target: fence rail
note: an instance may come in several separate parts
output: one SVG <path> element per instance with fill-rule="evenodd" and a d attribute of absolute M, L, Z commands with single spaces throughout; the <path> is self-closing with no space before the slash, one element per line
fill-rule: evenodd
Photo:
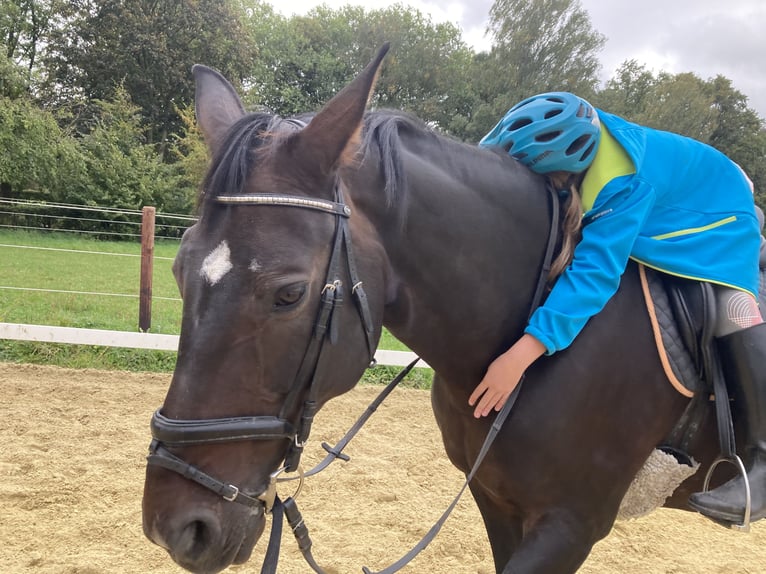
<path fill-rule="evenodd" d="M 21 291 L 53 293 L 88 296 L 134 298 L 140 300 L 139 311 L 139 332 L 134 332 L 13 323 L 0 323 L 0 339 L 41 342 L 172 351 L 177 351 L 179 336 L 147 332 L 151 323 L 151 300 L 181 301 L 175 297 L 161 297 L 152 294 L 151 275 L 151 262 L 156 259 L 172 260 L 172 258 L 155 256 L 153 250 L 154 240 L 164 238 L 155 234 L 153 220 L 171 219 L 177 222 L 193 223 L 197 218 L 176 214 L 154 213 L 154 208 L 139 210 L 68 204 L 43 203 L 30 200 L 0 198 L 0 215 L 18 215 L 54 219 L 52 215 L 31 213 L 32 209 L 58 210 L 108 214 L 137 218 L 134 222 L 88 217 L 59 216 L 54 218 L 68 221 L 73 220 L 110 224 L 138 226 L 140 233 L 79 230 L 73 229 L 54 229 L 21 225 L 0 224 L 0 228 L 4 228 L 83 233 L 97 235 L 116 235 L 142 238 L 140 253 L 121 253 L 24 245 L 0 244 L 2 249 L 22 249 L 109 256 L 132 257 L 142 258 L 142 268 L 137 293 L 111 293 L 36 287 L 0 285 L 0 291 Z M 378 364 L 389 366 L 405 366 L 417 357 L 412 351 L 376 350 L 375 358 Z M 183 229 L 183 225 L 158 224 L 161 227 L 174 230 Z M 6 211 L 10 208 L 22 208 L 22 213 Z"/>
<path fill-rule="evenodd" d="M 117 331 L 36 325 L 9 323 L 0 323 L 0 339 L 40 342 L 73 344 L 171 351 L 177 351 L 179 336 L 173 335 Z M 375 354 L 375 358 L 378 364 L 389 366 L 406 366 L 417 357 L 410 351 L 377 350 Z"/>

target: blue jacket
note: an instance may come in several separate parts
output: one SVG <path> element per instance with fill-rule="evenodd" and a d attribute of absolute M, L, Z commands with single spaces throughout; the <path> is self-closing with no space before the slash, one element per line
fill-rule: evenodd
<path fill-rule="evenodd" d="M 751 186 L 741 169 L 723 154 L 707 145 L 686 137 L 640 126 L 599 110 L 602 129 L 601 144 L 581 188 L 585 213 L 581 241 L 575 249 L 572 263 L 558 279 L 544 305 L 535 311 L 525 331 L 538 339 L 550 354 L 569 346 L 591 317 L 599 313 L 616 291 L 629 259 L 670 274 L 732 287 L 757 295 L 759 283 L 758 262 L 760 235 Z"/>

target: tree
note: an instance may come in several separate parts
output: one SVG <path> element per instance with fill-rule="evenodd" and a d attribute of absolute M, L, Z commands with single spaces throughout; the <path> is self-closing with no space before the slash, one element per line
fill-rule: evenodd
<path fill-rule="evenodd" d="M 5 0 L 0 6 L 0 37 L 3 41 L 6 57 L 27 69 L 30 74 L 35 68 L 38 56 L 45 43 L 45 38 L 56 12 L 60 5 L 59 0 Z"/>
<path fill-rule="evenodd" d="M 56 190 L 67 186 L 79 178 L 82 173 L 82 159 L 73 141 L 64 134 L 51 113 L 38 108 L 27 98 L 12 99 L 0 96 L 0 196 L 9 197 L 32 197 L 46 200 Z"/>
<path fill-rule="evenodd" d="M 0 53 L 0 97 L 5 97 L 11 99 L 15 99 L 20 97 L 27 93 L 29 86 L 27 76 L 21 67 L 17 65 L 4 54 Z"/>
<path fill-rule="evenodd" d="M 460 131 L 470 110 L 470 85 L 467 74 L 472 53 L 462 40 L 458 29 L 451 24 L 435 24 L 417 10 L 397 5 L 387 9 L 367 11 L 359 6 L 347 6 L 338 10 L 320 7 L 305 15 L 286 19 L 274 13 L 271 7 L 257 2 L 248 12 L 247 27 L 257 48 L 252 77 L 245 82 L 249 90 L 245 101 L 259 104 L 285 116 L 317 110 L 359 72 L 384 42 L 390 42 L 392 47 L 386 59 L 372 104 L 413 112 L 421 118 L 453 133 Z"/>
<path fill-rule="evenodd" d="M 709 142 L 718 122 L 718 112 L 714 105 L 714 99 L 710 85 L 692 73 L 681 73 L 673 75 L 661 72 L 650 93 L 651 105 L 647 105 L 639 117 L 639 122 L 654 128 L 675 132 L 705 142 Z"/>
<path fill-rule="evenodd" d="M 245 24 L 256 47 L 256 55 L 251 64 L 251 73 L 245 83 L 248 90 L 245 101 L 268 109 L 285 117 L 301 113 L 316 111 L 340 89 L 353 75 L 355 59 L 350 59 L 337 50 L 338 43 L 345 44 L 348 50 L 352 50 L 351 23 L 328 9 L 320 11 L 320 15 L 297 16 L 287 19 L 274 13 L 271 7 L 258 3 Z M 338 41 L 339 36 L 344 37 L 344 41 Z"/>
<path fill-rule="evenodd" d="M 485 134 L 513 104 L 531 95 L 547 91 L 570 91 L 588 97 L 594 93 L 598 85 L 599 61 L 597 55 L 605 43 L 604 37 L 593 29 L 588 14 L 577 0 L 496 0 L 491 9 L 488 30 L 493 38 L 493 46 L 488 55 L 479 55 L 474 60 L 476 84 L 483 86 L 484 94 L 478 99 L 476 116 L 468 130 L 474 135 Z"/>
<path fill-rule="evenodd" d="M 355 27 L 357 44 L 363 49 L 358 52 L 365 60 L 371 58 L 377 48 L 387 41 L 391 43 L 391 48 L 378 83 L 374 103 L 380 106 L 405 110 L 413 113 L 422 119 L 458 137 L 462 136 L 471 115 L 474 99 L 469 76 L 473 53 L 462 39 L 460 30 L 450 23 L 434 23 L 417 10 L 395 6 L 386 9 L 369 12 L 366 18 Z M 367 62 L 359 61 L 359 66 Z"/>
<path fill-rule="evenodd" d="M 564 90 L 588 95 L 597 87 L 600 65 L 597 55 L 605 43 L 604 37 L 592 28 L 589 16 L 578 0 L 496 0 L 490 11 L 489 30 L 494 37 L 493 50 L 494 58 L 504 65 L 504 74 L 508 82 L 516 88 L 520 99 L 538 92 L 553 90 Z"/>
<path fill-rule="evenodd" d="M 154 205 L 162 210 L 165 202 L 164 198 L 174 186 L 174 179 L 168 165 L 164 163 L 153 145 L 146 143 L 140 120 L 140 109 L 131 102 L 129 94 L 124 88 L 118 86 L 112 100 L 99 100 L 95 101 L 97 113 L 95 124 L 90 131 L 77 137 L 76 142 L 82 156 L 87 176 L 75 184 L 56 190 L 55 199 L 62 202 L 86 205 L 98 205 L 132 209 L 138 209 L 145 205 Z"/>
<path fill-rule="evenodd" d="M 196 198 L 199 187 L 204 178 L 209 158 L 208 151 L 196 121 L 194 105 L 189 105 L 177 111 L 183 123 L 182 133 L 174 135 L 169 150 L 169 158 L 172 163 L 171 168 L 173 176 L 173 185 L 168 186 L 162 198 L 165 211 L 175 213 L 193 213 L 196 205 Z"/>
<path fill-rule="evenodd" d="M 635 60 L 627 60 L 616 71 L 614 76 L 607 83 L 605 89 L 595 94 L 592 103 L 610 112 L 627 118 L 640 116 L 645 113 L 646 107 L 657 80 L 653 74 L 644 66 L 640 64 Z"/>
<path fill-rule="evenodd" d="M 60 93 L 70 100 L 108 100 L 121 85 L 128 92 L 132 101 L 140 107 L 148 142 L 158 144 L 164 153 L 168 135 L 179 131 L 181 123 L 175 112 L 175 105 L 183 105 L 191 101 L 193 90 L 190 68 L 195 63 L 205 63 L 219 69 L 230 78 L 242 78 L 249 64 L 250 48 L 231 2 L 220 0 L 78 0 L 68 3 L 67 10 L 62 12 L 62 24 L 51 37 L 50 58 L 49 96 L 53 99 Z"/>
<path fill-rule="evenodd" d="M 747 106 L 747 98 L 740 92 L 734 89 L 730 80 L 720 75 L 709 81 L 714 99 L 714 105 L 718 113 L 717 125 L 710 138 L 710 143 L 725 153 L 742 166 L 754 183 L 756 199 L 760 206 L 766 210 L 766 125 L 756 112 Z"/>

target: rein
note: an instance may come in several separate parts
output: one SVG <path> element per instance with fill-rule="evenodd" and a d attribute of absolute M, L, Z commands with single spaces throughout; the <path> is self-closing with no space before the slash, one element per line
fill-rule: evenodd
<path fill-rule="evenodd" d="M 518 399 L 525 376 L 523 374 L 518 384 L 496 416 L 477 456 L 461 488 L 453 500 L 441 516 L 417 544 L 408 552 L 393 564 L 379 571 L 373 571 L 366 567 L 362 568 L 364 574 L 393 574 L 405 566 L 430 544 L 442 527 L 474 477 L 500 431 L 507 417 Z M 558 238 L 558 232 L 560 215 L 559 210 L 559 193 L 547 183 L 546 188 L 551 198 L 552 216 L 548 239 L 542 266 L 533 297 L 528 319 L 543 301 L 547 280 L 551 267 L 554 253 Z"/>
<path fill-rule="evenodd" d="M 326 279 L 311 339 L 288 396 L 278 416 L 260 416 L 189 420 L 170 419 L 156 410 L 151 421 L 152 440 L 147 458 L 148 463 L 173 471 L 215 493 L 227 501 L 239 503 L 251 508 L 262 507 L 265 514 L 273 513 L 271 534 L 261 574 L 271 574 L 276 572 L 284 513 L 306 561 L 317 574 L 325 574 L 311 555 L 312 541 L 295 501 L 305 478 L 319 473 L 337 459 L 350 460 L 342 451 L 388 395 L 411 370 L 420 359 L 414 360 L 390 382 L 345 435 L 334 447 L 321 443 L 328 455 L 310 471 L 304 473 L 299 463 L 309 436 L 314 417 L 318 410 L 316 372 L 322 350 L 327 340 L 333 345 L 337 340 L 337 321 L 333 321 L 334 311 L 342 304 L 344 291 L 341 277 L 341 252 L 346 251 L 346 265 L 351 281 L 351 291 L 364 329 L 371 365 L 375 365 L 372 321 L 366 294 L 359 278 L 353 253 L 348 222 L 352 210 L 344 202 L 339 181 L 335 188 L 335 202 L 297 196 L 268 194 L 218 196 L 216 202 L 229 205 L 289 206 L 316 210 L 336 216 L 336 226 Z M 277 440 L 290 439 L 283 466 L 270 475 L 268 489 L 256 495 L 246 493 L 236 486 L 213 477 L 172 453 L 166 446 L 178 447 L 248 440 Z M 440 530 L 478 470 L 518 397 L 524 376 L 493 421 L 487 436 L 462 487 L 450 505 L 419 543 L 395 563 L 377 573 L 363 567 L 364 574 L 393 574 L 408 563 L 427 546 Z M 541 304 L 557 241 L 560 214 L 558 193 L 551 186 L 546 186 L 551 198 L 552 218 L 544 259 L 535 290 L 529 315 Z M 300 480 L 299 485 L 294 495 L 282 501 L 276 491 L 277 482 Z M 297 406 L 302 394 L 308 390 L 308 396 L 304 401 L 295 426 L 287 417 Z M 298 472 L 299 477 L 280 477 L 284 473 Z"/>

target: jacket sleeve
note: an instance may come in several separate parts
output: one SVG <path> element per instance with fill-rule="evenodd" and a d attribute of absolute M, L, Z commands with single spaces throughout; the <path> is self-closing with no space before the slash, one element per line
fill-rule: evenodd
<path fill-rule="evenodd" d="M 583 219 L 582 239 L 575 248 L 572 262 L 557 280 L 544 304 L 533 313 L 525 332 L 534 336 L 546 347 L 546 355 L 568 347 L 584 327 L 589 319 L 600 312 L 617 290 L 635 242 L 654 204 L 656 195 L 652 187 L 633 174 L 613 179 L 601 190 L 592 208 Z"/>

